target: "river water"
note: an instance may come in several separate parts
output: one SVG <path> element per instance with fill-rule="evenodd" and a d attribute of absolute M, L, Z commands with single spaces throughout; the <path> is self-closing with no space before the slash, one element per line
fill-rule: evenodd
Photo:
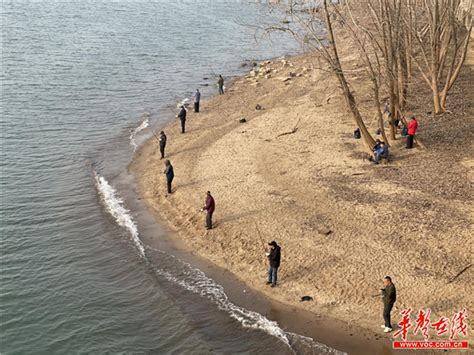
<path fill-rule="evenodd" d="M 243 2 L 200 1 L 120 2 L 18 2 L 1 3 L 2 48 L 1 149 L 1 285 L 0 293 L 1 335 L 0 352 L 5 353 L 102 353 L 107 352 L 162 353 L 255 353 L 332 352 L 329 348 L 285 331 L 262 315 L 242 308 L 229 301 L 223 288 L 202 272 L 166 252 L 149 248 L 142 242 L 143 229 L 122 197 L 127 194 L 127 167 L 137 147 L 157 128 L 171 118 L 175 103 L 190 95 L 196 87 L 201 88 L 205 97 L 215 93 L 214 77 L 221 72 L 227 79 L 242 72 L 240 65 L 244 61 L 281 56 L 295 52 L 297 48 L 284 36 L 256 43 L 253 30 L 244 24 L 258 25 L 268 13 L 267 5 Z"/>

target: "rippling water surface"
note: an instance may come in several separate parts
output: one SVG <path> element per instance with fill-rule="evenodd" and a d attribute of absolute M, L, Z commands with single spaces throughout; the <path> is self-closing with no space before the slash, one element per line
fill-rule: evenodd
<path fill-rule="evenodd" d="M 280 56 L 294 51 L 285 38 L 256 45 L 252 30 L 242 27 L 241 23 L 258 24 L 266 11 L 265 5 L 240 2 L 2 2 L 1 7 L 2 42 L 1 157 L 1 280 L 0 297 L 2 353 L 136 352 L 169 353 L 290 353 L 303 347 L 318 352 L 331 350 L 309 340 L 284 331 L 263 316 L 239 307 L 228 300 L 223 289 L 200 271 L 164 252 L 147 248 L 140 240 L 140 226 L 121 198 L 123 192 L 114 186 L 118 177 L 122 175 L 136 148 L 149 132 L 173 116 L 168 105 L 189 96 L 201 84 L 205 96 L 216 90 L 203 79 L 221 73 L 228 77 L 239 73 L 239 64 L 245 60 Z"/>

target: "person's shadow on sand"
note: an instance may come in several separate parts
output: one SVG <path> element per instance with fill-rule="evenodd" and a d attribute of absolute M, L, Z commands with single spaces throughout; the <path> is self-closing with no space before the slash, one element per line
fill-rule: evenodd
<path fill-rule="evenodd" d="M 220 219 L 213 223 L 213 228 L 225 223 L 240 219 L 240 218 L 245 217 L 251 215 L 256 215 L 258 212 L 258 210 L 253 210 L 249 211 L 243 212 L 240 213 L 224 217 L 225 218 Z"/>

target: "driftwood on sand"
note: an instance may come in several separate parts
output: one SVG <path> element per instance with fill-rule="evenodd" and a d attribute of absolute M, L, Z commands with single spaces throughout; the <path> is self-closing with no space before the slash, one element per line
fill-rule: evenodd
<path fill-rule="evenodd" d="M 448 281 L 448 283 L 452 283 L 454 281 L 462 274 L 472 266 L 472 264 L 469 264 L 466 266 L 453 277 Z"/>

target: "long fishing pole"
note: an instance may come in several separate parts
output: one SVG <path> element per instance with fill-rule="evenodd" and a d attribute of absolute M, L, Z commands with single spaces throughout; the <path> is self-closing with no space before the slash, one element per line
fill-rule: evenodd
<path fill-rule="evenodd" d="M 255 227 L 258 233 L 260 241 L 261 241 L 262 246 L 264 250 L 266 250 L 265 246 L 265 242 L 264 244 L 263 239 L 259 230 L 257 224 L 255 224 Z"/>
<path fill-rule="evenodd" d="M 161 141 L 156 135 L 153 130 L 152 133 L 152 134 L 157 141 L 161 143 Z"/>
<path fill-rule="evenodd" d="M 194 214 L 190 217 L 189 216 L 188 221 L 190 221 L 194 219 L 201 211 L 202 213 L 201 209 L 199 210 Z"/>

